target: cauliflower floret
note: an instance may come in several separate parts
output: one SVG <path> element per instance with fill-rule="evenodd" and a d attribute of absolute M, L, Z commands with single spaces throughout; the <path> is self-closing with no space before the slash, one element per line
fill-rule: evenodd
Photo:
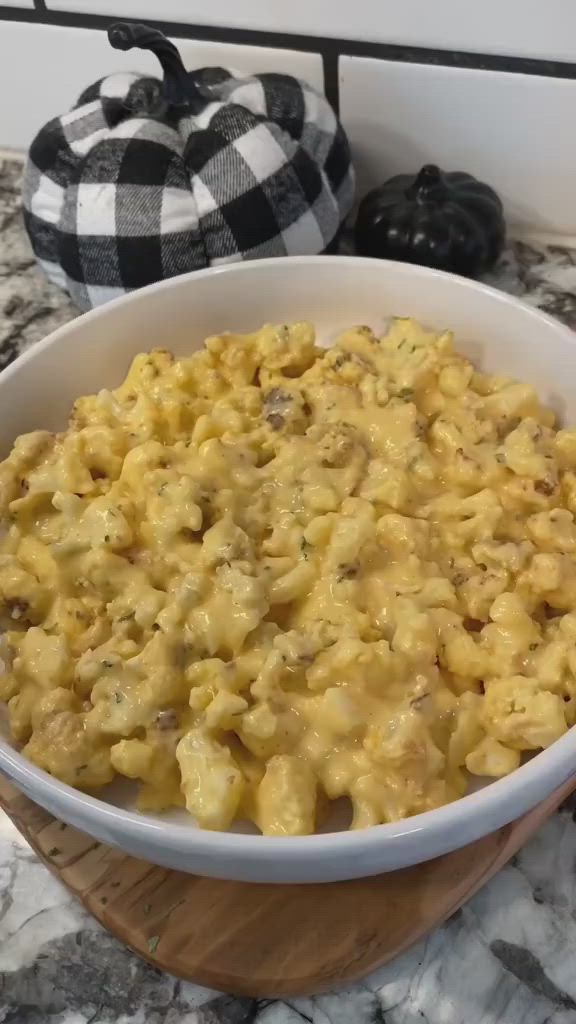
<path fill-rule="evenodd" d="M 194 729 L 185 734 L 177 745 L 176 754 L 182 777 L 182 789 L 188 810 L 202 827 L 221 831 L 227 829 L 235 817 L 244 791 L 244 779 L 228 748 L 200 729 Z"/>
<path fill-rule="evenodd" d="M 369 725 L 363 745 L 373 761 L 378 765 L 400 767 L 419 782 L 424 783 L 440 774 L 445 762 L 444 756 L 433 741 L 422 715 L 413 706 L 402 709 L 387 720 Z"/>
<path fill-rule="evenodd" d="M 268 761 L 264 775 L 257 791 L 256 804 L 257 821 L 264 835 L 286 836 L 305 835 L 312 833 L 315 827 L 316 801 L 316 781 L 313 771 L 308 763 L 296 757 L 288 755 L 276 755 Z"/>
<path fill-rule="evenodd" d="M 63 710 L 48 714 L 39 721 L 23 751 L 36 765 L 68 784 L 81 789 L 98 789 L 112 781 L 114 773 L 110 759 L 110 744 L 105 736 L 91 734 L 86 728 L 85 716 L 69 710 Z"/>
<path fill-rule="evenodd" d="M 567 730 L 567 726 L 562 699 L 555 694 L 541 690 L 536 679 L 516 675 L 511 677 L 492 680 L 487 686 L 482 716 L 483 723 L 488 733 L 503 744 L 515 750 L 534 750 L 547 747 L 562 736 Z"/>
<path fill-rule="evenodd" d="M 519 767 L 521 759 L 520 751 L 508 748 L 491 736 L 486 736 L 480 742 L 468 755 L 465 760 L 466 769 L 472 774 L 487 777 L 500 777 L 505 776 Z"/>

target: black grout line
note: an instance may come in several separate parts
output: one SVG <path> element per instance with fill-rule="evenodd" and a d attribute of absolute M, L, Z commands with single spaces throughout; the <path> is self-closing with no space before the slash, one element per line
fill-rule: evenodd
<path fill-rule="evenodd" d="M 458 68 L 496 71 L 568 79 L 576 79 L 576 63 L 509 56 L 500 56 L 459 51 L 451 51 L 345 39 L 191 24 L 146 18 L 147 23 L 174 37 L 203 41 L 235 43 L 242 45 L 283 48 L 320 54 L 323 59 L 327 88 L 332 91 L 331 102 L 338 96 L 337 81 L 338 59 L 341 54 L 409 63 L 417 63 Z M 35 9 L 26 9 L 0 6 L 0 23 L 6 21 L 88 29 L 104 30 L 119 17 L 103 15 L 53 11 L 46 9 L 45 0 L 35 0 Z M 136 22 L 140 19 L 124 17 L 122 20 Z"/>
<path fill-rule="evenodd" d="M 338 56 L 330 52 L 322 52 L 322 57 L 324 80 L 324 90 L 326 97 L 337 115 L 339 115 L 339 91 L 338 68 Z"/>

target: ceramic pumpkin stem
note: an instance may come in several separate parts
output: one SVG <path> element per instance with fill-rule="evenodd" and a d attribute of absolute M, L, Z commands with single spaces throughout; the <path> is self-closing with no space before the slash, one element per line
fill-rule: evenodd
<path fill-rule="evenodd" d="M 143 24 L 138 24 L 119 22 L 110 26 L 108 30 L 108 40 L 113 48 L 125 51 L 138 48 L 151 51 L 158 58 L 164 73 L 163 89 L 166 101 L 172 106 L 180 107 L 187 106 L 197 95 L 197 89 L 192 78 L 186 71 L 177 47 L 159 31 Z"/>
<path fill-rule="evenodd" d="M 418 174 L 412 186 L 407 189 L 405 193 L 407 198 L 414 198 L 418 204 L 426 202 L 431 198 L 437 198 L 446 191 L 441 170 L 436 165 L 428 164 L 423 167 Z"/>

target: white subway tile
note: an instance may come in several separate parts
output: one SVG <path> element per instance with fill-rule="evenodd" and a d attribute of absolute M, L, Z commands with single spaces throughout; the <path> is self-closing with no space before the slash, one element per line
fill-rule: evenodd
<path fill-rule="evenodd" d="M 347 57 L 340 57 L 340 113 L 352 145 L 358 176 L 358 195 L 394 174 L 413 171 L 430 161 L 446 170 L 465 170 L 493 185 L 503 199 L 509 223 L 529 231 L 576 236 L 576 136 L 572 129 L 576 99 L 576 80 L 452 68 Z"/>
<path fill-rule="evenodd" d="M 204 66 L 217 65 L 234 68 L 245 73 L 282 72 L 303 79 L 320 91 L 324 91 L 324 76 L 322 58 L 318 53 L 292 50 L 288 49 L 218 43 L 174 38 L 174 42 L 177 46 L 188 69 Z"/>
<path fill-rule="evenodd" d="M 106 74 L 123 69 L 141 71 L 162 77 L 158 61 L 152 54 L 139 50 L 128 53 L 113 50 L 108 43 L 106 33 L 102 31 L 0 21 L 0 94 L 6 100 L 0 104 L 0 146 L 18 149 L 27 148 L 35 134 L 46 121 L 72 107 L 83 89 Z M 286 72 L 303 78 L 323 90 L 323 68 L 320 56 L 314 53 L 198 42 L 191 40 L 175 40 L 188 68 L 215 64 L 232 67 L 245 72 Z M 31 79 L 30 68 L 34 68 L 35 76 Z"/>
<path fill-rule="evenodd" d="M 62 0 L 47 0 L 48 6 L 54 10 L 181 21 L 186 23 L 324 36 L 406 45 L 572 61 L 576 60 L 576 4 L 571 0 L 485 0 L 482 4 L 471 0 L 375 0 L 357 0 L 353 3 L 337 0 L 292 0 L 289 4 L 275 0 L 224 0 L 208 3 L 204 0 Z"/>

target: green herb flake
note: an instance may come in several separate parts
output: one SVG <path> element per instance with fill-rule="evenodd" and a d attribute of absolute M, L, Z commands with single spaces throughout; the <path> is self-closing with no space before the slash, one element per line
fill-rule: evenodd
<path fill-rule="evenodd" d="M 147 943 L 149 952 L 153 955 L 156 953 L 160 940 L 160 936 L 156 935 L 150 938 Z"/>
<path fill-rule="evenodd" d="M 307 560 L 312 550 L 312 545 L 303 537 L 302 537 L 300 545 L 302 555 L 305 560 Z"/>
<path fill-rule="evenodd" d="M 62 851 L 61 850 L 61 849 L 57 847 L 54 847 L 49 850 L 48 855 L 50 857 L 56 857 L 60 855 Z"/>

